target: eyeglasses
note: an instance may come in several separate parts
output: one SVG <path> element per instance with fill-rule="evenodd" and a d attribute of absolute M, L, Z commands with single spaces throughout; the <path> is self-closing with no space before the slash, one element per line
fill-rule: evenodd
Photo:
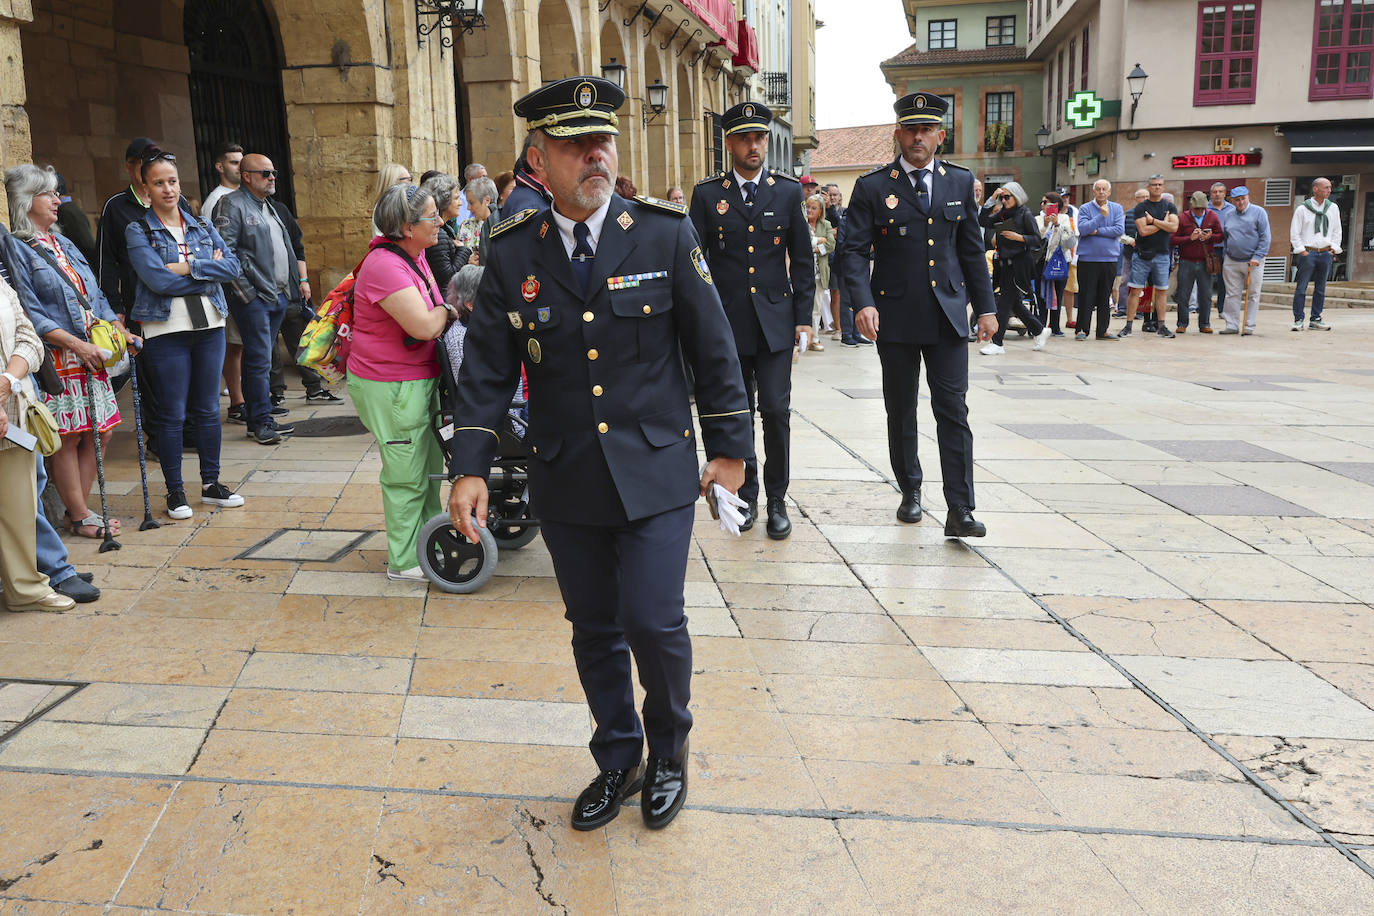
<path fill-rule="evenodd" d="M 243 169 L 240 171 L 245 174 L 259 174 L 267 178 L 275 178 L 279 170 L 271 169 L 251 170 Z"/>
<path fill-rule="evenodd" d="M 437 215 L 433 216 L 417 217 L 416 222 L 436 222 L 441 218 Z"/>
<path fill-rule="evenodd" d="M 408 183 L 414 181 L 411 175 L 408 174 L 397 180 L 400 182 Z"/>

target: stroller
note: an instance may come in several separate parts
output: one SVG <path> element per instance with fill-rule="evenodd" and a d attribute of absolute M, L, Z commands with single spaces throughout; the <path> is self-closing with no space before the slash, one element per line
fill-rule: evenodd
<path fill-rule="evenodd" d="M 523 397 L 513 399 L 499 438 L 499 449 L 488 480 L 489 505 L 487 527 L 479 530 L 479 543 L 473 543 L 455 529 L 447 512 L 442 512 L 428 520 L 420 530 L 417 549 L 419 565 L 427 578 L 444 592 L 465 594 L 477 591 L 494 575 L 498 562 L 498 551 L 519 549 L 531 542 L 538 533 L 539 521 L 533 516 L 529 501 L 527 472 L 530 454 L 526 439 L 528 428 Z M 453 411 L 455 401 L 454 376 L 449 353 L 442 338 L 435 348 L 441 371 L 439 387 L 440 407 L 432 419 L 431 426 L 447 462 L 454 432 Z M 431 475 L 431 479 L 446 480 L 446 475 Z"/>

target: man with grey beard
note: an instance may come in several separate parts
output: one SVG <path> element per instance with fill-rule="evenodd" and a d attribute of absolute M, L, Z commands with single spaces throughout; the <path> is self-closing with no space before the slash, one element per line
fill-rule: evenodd
<path fill-rule="evenodd" d="M 641 812 L 648 828 L 663 828 L 676 816 L 686 798 L 691 649 L 684 613 L 684 581 L 697 495 L 737 492 L 744 480 L 744 459 L 753 455 L 748 406 L 732 334 L 694 231 L 681 204 L 613 195 L 618 159 L 615 139 L 624 92 L 604 78 L 574 77 L 549 84 L 517 101 L 514 112 L 528 121 L 527 164 L 553 196 L 552 207 L 526 208 L 502 221 L 491 234 L 490 258 L 468 326 L 457 392 L 450 467 L 452 525 L 475 543 L 488 514 L 488 477 L 507 409 L 523 365 L 529 384 L 530 501 L 550 553 L 572 631 L 573 655 L 596 727 L 589 746 L 600 772 L 574 804 L 571 822 L 575 830 L 597 829 L 615 818 L 624 799 L 642 788 Z M 707 463 L 701 475 L 683 359 L 694 369 L 696 406 Z M 644 689 L 643 724 L 635 710 L 631 654 Z"/>

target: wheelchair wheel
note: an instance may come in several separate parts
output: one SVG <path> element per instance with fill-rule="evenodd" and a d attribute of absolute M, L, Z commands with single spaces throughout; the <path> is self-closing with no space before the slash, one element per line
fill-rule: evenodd
<path fill-rule="evenodd" d="M 529 544 L 538 534 L 538 528 L 534 526 L 498 525 L 493 524 L 493 518 L 489 518 L 488 524 L 497 546 L 501 550 L 517 550 Z M 516 502 L 509 506 L 493 504 L 490 509 L 491 516 L 508 520 L 527 519 L 531 517 L 530 509 L 527 503 Z"/>
<path fill-rule="evenodd" d="M 474 544 L 455 529 L 447 513 L 441 513 L 428 520 L 420 531 L 417 549 L 419 563 L 426 577 L 443 591 L 462 594 L 472 593 L 482 588 L 494 574 L 498 560 L 497 543 L 488 529 L 479 529 L 479 542 Z"/>

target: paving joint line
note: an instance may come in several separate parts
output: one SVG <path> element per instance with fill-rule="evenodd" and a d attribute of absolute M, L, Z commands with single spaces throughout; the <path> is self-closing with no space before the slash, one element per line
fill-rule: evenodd
<path fill-rule="evenodd" d="M 1324 843 L 1340 853 L 1373 880 L 1374 867 L 1354 852 L 1351 847 L 1337 839 L 1290 802 L 1189 719 L 1167 702 L 1109 654 L 1102 650 L 992 559 L 980 548 L 965 541 L 964 545 L 1005 577 L 1013 586 L 1037 605 L 1068 633 L 1093 653 L 1106 662 L 1153 702 L 1242 774 L 1246 780 L 1301 824 L 1316 833 Z M 798 412 L 794 411 L 812 426 L 895 489 L 896 482 L 826 430 Z"/>
<path fill-rule="evenodd" d="M 878 811 L 856 811 L 819 808 L 793 809 L 705 804 L 687 804 L 684 810 L 733 815 L 780 817 L 838 822 L 846 820 L 960 826 L 1042 833 L 1072 833 L 1090 835 L 1132 836 L 1236 843 L 1254 845 L 1325 848 L 1328 844 L 1322 840 L 1272 836 L 1217 834 L 1075 824 L 1011 821 L 931 815 L 896 814 Z M 289 788 L 363 792 L 380 795 L 389 794 L 555 804 L 572 804 L 572 797 L 397 786 L 385 786 L 225 777 L 11 766 L 0 766 L 0 772 L 83 777 L 129 779 L 154 782 L 191 783 L 270 788 Z M 1374 844 L 1351 844 L 1351 848 L 1374 849 Z M 625 807 L 638 807 L 637 801 L 626 800 Z"/>

